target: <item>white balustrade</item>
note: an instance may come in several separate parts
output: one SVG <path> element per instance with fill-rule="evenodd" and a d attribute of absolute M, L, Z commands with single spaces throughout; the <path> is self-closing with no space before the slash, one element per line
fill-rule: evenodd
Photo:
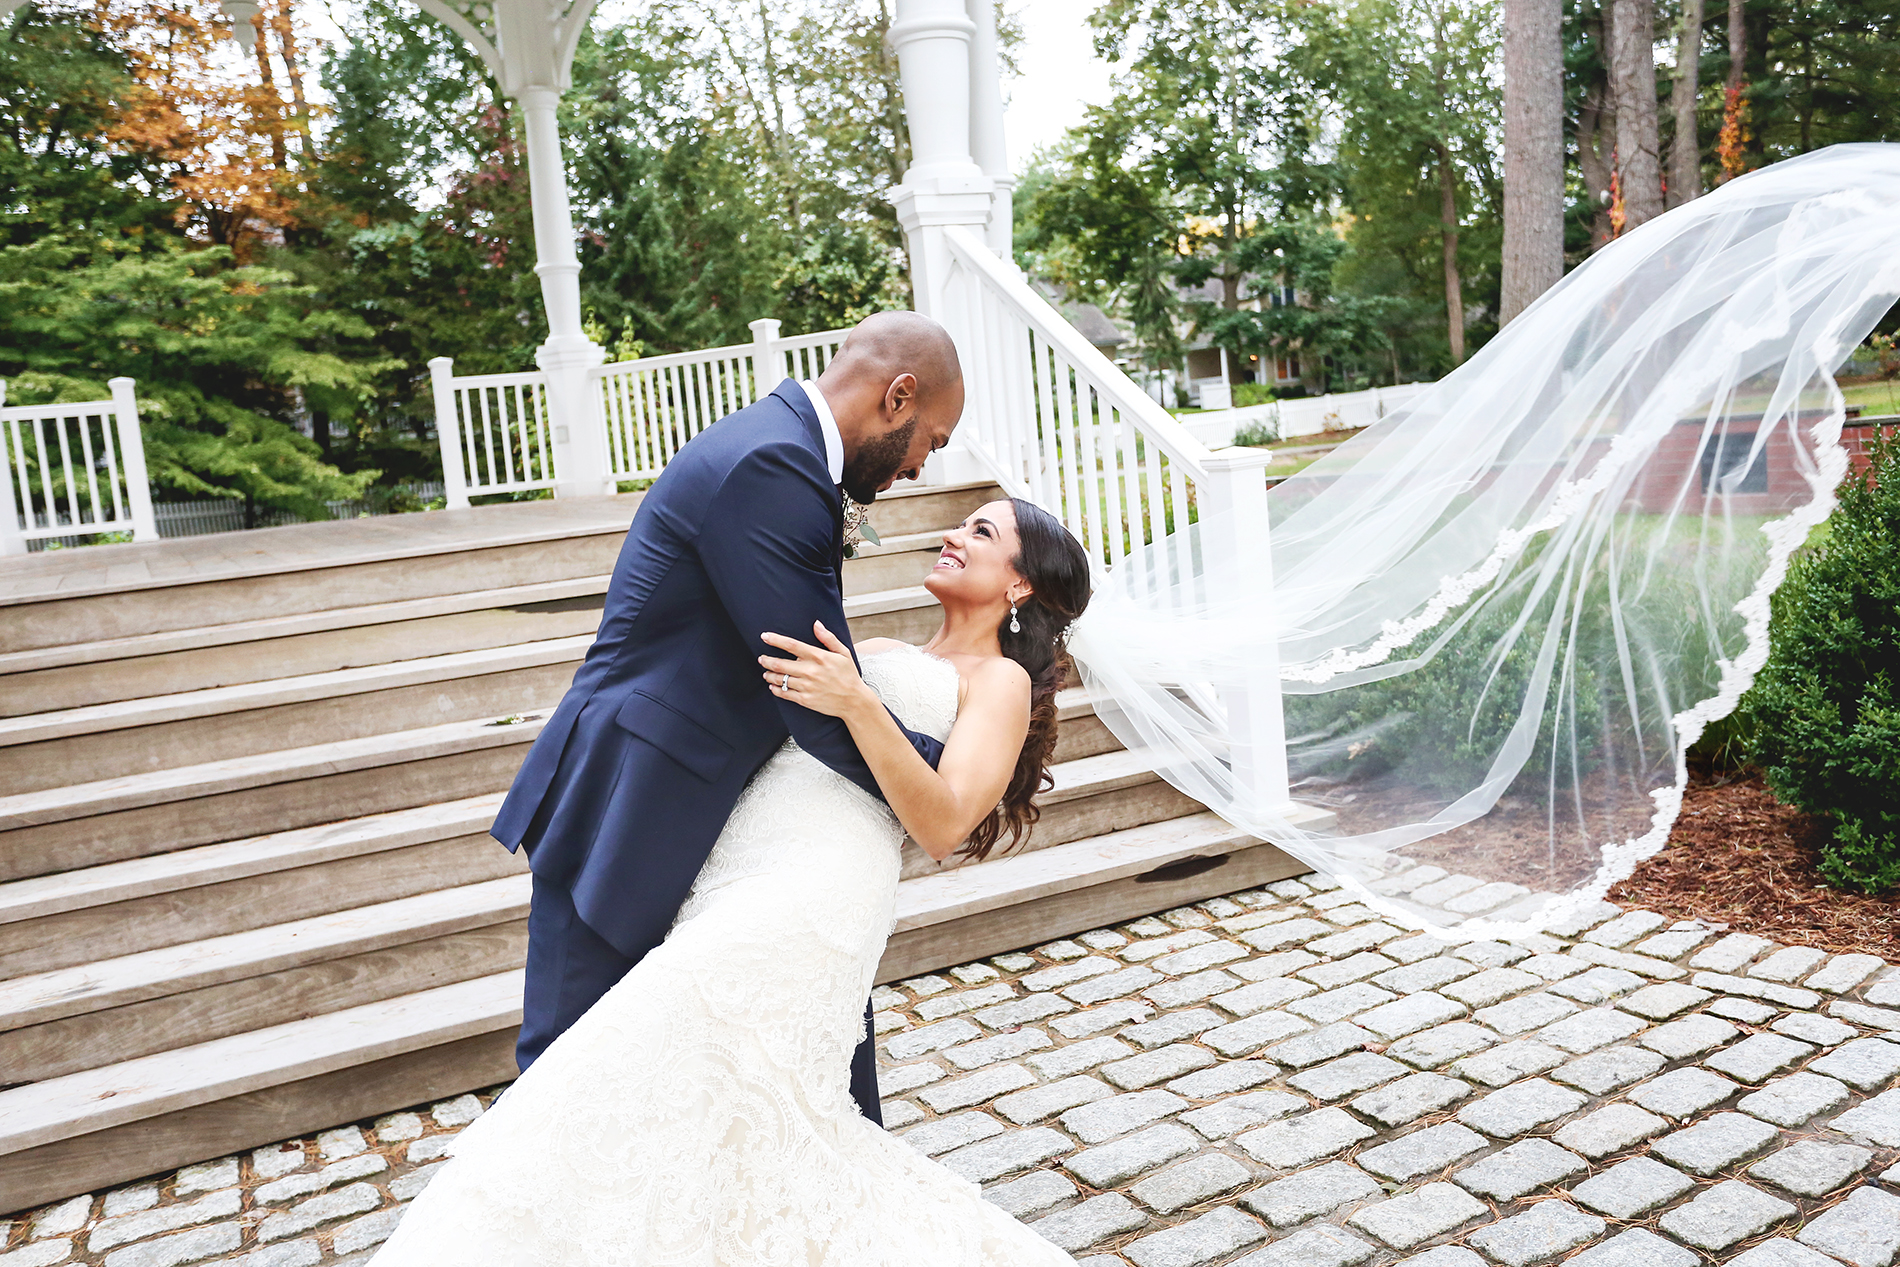
<path fill-rule="evenodd" d="M 554 448 L 561 427 L 552 424 L 547 410 L 547 376 L 541 371 L 454 377 L 451 358 L 439 357 L 429 361 L 444 474 L 445 502 L 451 508 L 468 507 L 470 496 L 552 489 L 557 483 Z"/>
<path fill-rule="evenodd" d="M 821 374 L 849 332 L 843 328 L 780 339 L 777 319 L 752 322 L 753 342 L 588 367 L 581 417 L 566 420 L 554 415 L 545 371 L 456 377 L 449 357 L 430 361 L 448 507 L 468 507 L 470 497 L 547 488 L 561 492 L 568 478 L 558 454 L 582 449 L 570 427 L 600 439 L 609 479 L 615 482 L 655 479 L 674 454 L 709 425 L 769 394 L 786 375 L 811 380 Z"/>
<path fill-rule="evenodd" d="M 25 554 L 29 540 L 128 532 L 136 542 L 158 539 L 132 378 L 109 379 L 109 400 L 0 408 L 0 457 L 5 469 L 0 478 L 0 554 Z"/>

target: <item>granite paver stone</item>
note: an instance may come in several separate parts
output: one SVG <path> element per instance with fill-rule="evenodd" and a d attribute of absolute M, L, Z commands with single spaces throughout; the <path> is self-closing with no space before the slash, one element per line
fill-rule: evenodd
<path fill-rule="evenodd" d="M 1836 1080 L 1820 1074 L 1797 1072 L 1770 1082 L 1760 1090 L 1743 1097 L 1736 1105 L 1740 1111 L 1783 1127 L 1794 1128 L 1820 1114 L 1830 1112 L 1846 1104 L 1850 1096 L 1848 1089 Z"/>
<path fill-rule="evenodd" d="M 1139 1201 L 1159 1214 L 1166 1215 L 1232 1191 L 1252 1181 L 1252 1174 L 1243 1164 L 1225 1154 L 1207 1153 L 1152 1175 L 1132 1185 L 1130 1192 Z"/>
<path fill-rule="evenodd" d="M 1796 1236 L 1801 1243 L 1858 1267 L 1891 1267 L 1900 1251 L 1900 1198 L 1871 1187 L 1862 1187 L 1806 1225 Z"/>
<path fill-rule="evenodd" d="M 1264 1185 L 1242 1197 L 1239 1203 L 1264 1218 L 1276 1228 L 1285 1228 L 1332 1212 L 1346 1205 L 1378 1197 L 1383 1193 L 1382 1185 L 1363 1172 L 1344 1162 L 1331 1162 Z"/>
<path fill-rule="evenodd" d="M 1139 1267 L 1199 1267 L 1267 1240 L 1267 1231 L 1257 1220 L 1230 1206 L 1222 1206 L 1192 1219 L 1136 1240 L 1124 1248 L 1123 1255 Z"/>
<path fill-rule="evenodd" d="M 1722 1112 L 1659 1139 L 1651 1146 L 1654 1153 L 1665 1160 L 1699 1175 L 1710 1175 L 1753 1157 L 1769 1148 L 1779 1136 L 1774 1127 L 1739 1113 Z"/>
<path fill-rule="evenodd" d="M 1361 1151 L 1355 1158 L 1362 1168 L 1387 1179 L 1402 1183 L 1439 1171 L 1456 1161 L 1486 1147 L 1489 1143 L 1482 1135 L 1456 1123 L 1446 1122 L 1414 1131 L 1393 1140 Z"/>
<path fill-rule="evenodd" d="M 1796 1206 L 1740 1181 L 1728 1180 L 1705 1189 L 1688 1202 L 1665 1213 L 1658 1222 L 1661 1229 L 1694 1247 L 1712 1252 L 1723 1250 L 1743 1240 L 1761 1233 L 1782 1220 L 1798 1213 Z"/>
<path fill-rule="evenodd" d="M 1630 1093 L 1628 1099 L 1648 1110 L 1679 1121 L 1686 1120 L 1734 1095 L 1742 1088 L 1731 1080 L 1697 1067 L 1683 1067 L 1669 1072 Z"/>
<path fill-rule="evenodd" d="M 1583 1212 L 1560 1200 L 1547 1200 L 1536 1203 L 1527 1211 L 1474 1231 L 1466 1239 L 1496 1261 L 1508 1267 L 1524 1267 L 1548 1261 L 1588 1243 L 1602 1234 L 1607 1226 L 1603 1219 Z"/>
<path fill-rule="evenodd" d="M 1236 1143 L 1257 1161 L 1280 1170 L 1295 1169 L 1331 1156 L 1364 1139 L 1372 1137 L 1376 1132 L 1340 1108 L 1324 1108 L 1261 1127 L 1237 1136 Z"/>
<path fill-rule="evenodd" d="M 1572 1188 L 1572 1196 L 1587 1207 L 1621 1220 L 1630 1220 L 1677 1199 L 1695 1186 L 1694 1181 L 1677 1170 L 1643 1155 L 1617 1163 Z"/>
<path fill-rule="evenodd" d="M 1587 1103 L 1587 1097 L 1541 1078 L 1533 1078 L 1493 1092 L 1463 1107 L 1457 1115 L 1461 1122 L 1494 1137 L 1509 1138 L 1523 1134 L 1575 1112 Z"/>
<path fill-rule="evenodd" d="M 1565 1124 L 1552 1135 L 1556 1143 L 1594 1160 L 1623 1151 L 1670 1128 L 1667 1120 L 1628 1103 L 1613 1103 Z"/>
<path fill-rule="evenodd" d="M 1749 1175 L 1799 1196 L 1816 1198 L 1834 1190 L 1862 1171 L 1873 1158 L 1872 1151 L 1848 1144 L 1831 1145 L 1814 1140 L 1801 1140 L 1771 1155 L 1749 1168 Z"/>
<path fill-rule="evenodd" d="M 1369 1233 L 1394 1249 L 1407 1249 L 1444 1234 L 1461 1225 L 1489 1214 L 1490 1208 L 1454 1184 L 1441 1182 L 1425 1185 L 1413 1192 L 1370 1205 L 1355 1212 L 1348 1220 L 1351 1225 Z"/>
<path fill-rule="evenodd" d="M 1195 1151 L 1200 1142 L 1192 1132 L 1178 1124 L 1167 1123 L 1149 1128 L 1110 1143 L 1078 1152 L 1063 1162 L 1064 1168 L 1091 1187 L 1104 1190 L 1120 1186 L 1135 1177 Z"/>
<path fill-rule="evenodd" d="M 1501 1201 L 1515 1200 L 1539 1188 L 1569 1179 L 1588 1171 L 1588 1162 L 1548 1140 L 1534 1138 L 1513 1144 L 1464 1168 L 1454 1176 L 1454 1181 L 1477 1195 Z"/>
<path fill-rule="evenodd" d="M 1565 1260 L 1565 1267 L 1696 1267 L 1702 1260 L 1694 1252 L 1644 1229 L 1632 1228 L 1580 1252 Z"/>

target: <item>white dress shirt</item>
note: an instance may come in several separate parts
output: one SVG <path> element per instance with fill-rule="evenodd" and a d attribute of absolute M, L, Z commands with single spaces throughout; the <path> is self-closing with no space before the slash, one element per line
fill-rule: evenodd
<path fill-rule="evenodd" d="M 841 434 L 828 402 L 814 380 L 802 380 L 800 385 L 810 399 L 818 418 L 824 442 L 828 470 L 833 484 L 841 484 L 844 468 L 844 454 Z"/>

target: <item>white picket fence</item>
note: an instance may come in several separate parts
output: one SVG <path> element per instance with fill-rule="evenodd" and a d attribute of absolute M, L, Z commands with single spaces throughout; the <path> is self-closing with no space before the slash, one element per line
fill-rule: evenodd
<path fill-rule="evenodd" d="M 549 418 L 547 375 L 541 371 L 455 377 L 449 357 L 430 361 L 448 507 L 467 507 L 470 497 L 527 491 L 587 480 L 590 473 L 563 468 L 577 464 L 570 454 L 590 451 L 574 444 L 570 427 L 586 426 L 605 439 L 605 478 L 617 482 L 655 478 L 677 450 L 715 421 L 754 402 L 786 377 L 817 378 L 849 332 L 841 328 L 782 339 L 779 320 L 762 319 L 750 323 L 752 342 L 601 365 L 587 370 L 585 397 L 593 416 L 567 420 Z"/>
<path fill-rule="evenodd" d="M 1431 385 L 1426 383 L 1409 383 L 1354 392 L 1272 401 L 1258 405 L 1186 415 L 1181 418 L 1183 425 L 1202 442 L 1216 447 L 1233 443 L 1235 436 L 1251 427 L 1262 426 L 1282 439 L 1368 426 L 1411 401 Z"/>
<path fill-rule="evenodd" d="M 109 379 L 110 400 L 0 408 L 0 457 L 6 468 L 0 479 L 0 555 L 25 554 L 31 541 L 130 532 L 134 541 L 158 540 L 132 378 Z M 4 401 L 4 384 L 0 382 L 0 401 Z"/>

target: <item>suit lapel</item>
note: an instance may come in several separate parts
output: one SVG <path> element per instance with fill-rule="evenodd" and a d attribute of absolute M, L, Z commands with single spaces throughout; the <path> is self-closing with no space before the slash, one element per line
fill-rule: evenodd
<path fill-rule="evenodd" d="M 821 468 L 826 467 L 826 454 L 823 433 L 816 413 L 802 385 L 788 377 L 772 394 L 785 403 L 803 423 L 808 443 L 818 458 Z M 842 489 L 834 486 L 832 506 L 834 529 L 833 553 L 834 557 L 834 569 L 841 593 L 844 559 L 844 542 L 843 538 L 844 516 Z"/>

